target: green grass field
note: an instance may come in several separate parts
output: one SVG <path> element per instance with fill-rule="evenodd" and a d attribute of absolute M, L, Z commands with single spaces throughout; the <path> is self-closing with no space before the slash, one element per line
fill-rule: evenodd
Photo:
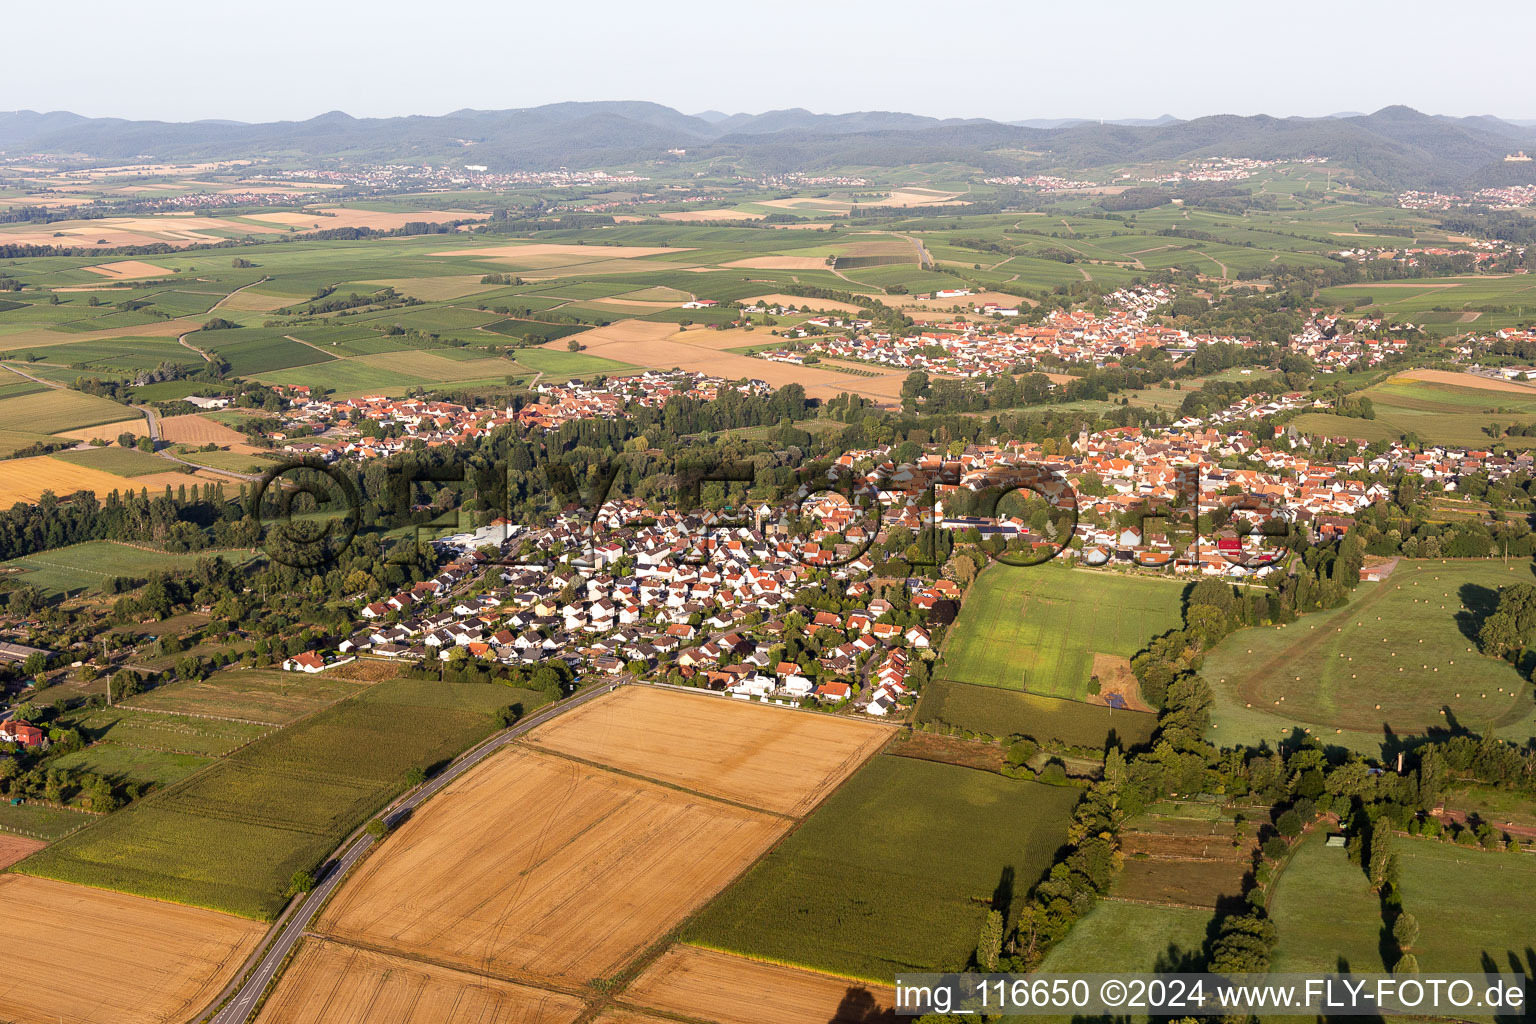
<path fill-rule="evenodd" d="M 178 781 L 212 763 L 210 758 L 189 754 L 175 753 L 113 743 L 100 743 L 66 755 L 53 762 L 53 767 L 74 772 L 91 772 L 111 779 L 115 784 L 146 783 L 165 785 Z"/>
<path fill-rule="evenodd" d="M 1048 565 L 1021 567 L 996 564 L 983 571 L 970 588 L 946 646 L 943 662 L 935 674 L 938 678 L 1082 700 L 1087 695 L 1095 654 L 1129 659 L 1155 636 L 1182 625 L 1182 584 L 1158 578 L 1120 576 Z"/>
<path fill-rule="evenodd" d="M 93 711 L 81 719 L 82 730 L 90 739 L 104 743 L 213 757 L 223 756 L 270 731 L 267 727 L 211 718 L 151 712 L 119 706 Z"/>
<path fill-rule="evenodd" d="M 133 448 L 126 449 L 115 446 L 57 453 L 54 457 L 73 464 L 121 476 L 130 477 L 174 471 L 175 464 Z"/>
<path fill-rule="evenodd" d="M 239 563 L 247 562 L 255 553 L 244 549 L 208 551 L 185 554 L 175 554 L 146 550 L 110 541 L 93 541 L 0 563 L 2 567 L 21 569 L 19 573 L 7 574 L 6 579 L 35 586 L 48 595 L 72 594 L 80 591 L 97 589 L 115 576 L 141 578 L 152 572 L 191 569 L 199 559 L 219 557 Z"/>
<path fill-rule="evenodd" d="M 598 356 L 541 348 L 521 349 L 515 353 L 517 363 L 537 371 L 557 377 L 564 377 L 606 373 L 619 373 L 635 369 L 632 365 Z"/>
<path fill-rule="evenodd" d="M 8 802 L 0 802 L 0 830 L 7 831 L 47 841 L 54 841 L 100 819 L 87 813 L 35 804 L 12 805 Z"/>
<path fill-rule="evenodd" d="M 1077 921 L 1064 939 L 1051 949 L 1041 968 L 1042 973 L 1155 972 L 1203 970 L 1203 946 L 1213 915 L 1205 910 L 1166 906 L 1153 906 L 1110 899 L 1100 901 L 1093 910 Z"/>
<path fill-rule="evenodd" d="M 339 841 L 402 789 L 409 770 L 439 764 L 486 736 L 495 728 L 492 712 L 515 702 L 531 709 L 537 695 L 496 685 L 453 684 L 396 679 L 380 683 L 291 727 L 267 735 L 202 772 L 156 792 L 21 863 L 18 871 L 216 909 L 262 920 L 273 918 L 284 905 L 282 893 L 295 869 L 315 869 Z"/>
<path fill-rule="evenodd" d="M 1105 706 L 999 688 L 935 679 L 924 689 L 917 713 L 919 721 L 941 723 L 969 732 L 994 736 L 1025 735 L 1042 742 L 1053 742 L 1098 749 L 1111 741 L 1126 749 L 1145 743 L 1156 729 L 1156 716 L 1150 713 L 1113 709 Z"/>
<path fill-rule="evenodd" d="M 1477 653 L 1475 638 L 1482 619 L 1496 605 L 1499 586 L 1532 582 L 1531 562 L 1504 564 L 1501 560 L 1403 561 L 1385 582 L 1361 584 L 1345 608 L 1308 615 L 1284 627 L 1261 627 L 1234 632 L 1207 656 L 1202 672 L 1216 695 L 1213 738 L 1221 744 L 1271 742 L 1294 727 L 1309 728 L 1321 739 L 1376 754 L 1389 733 L 1406 736 L 1458 724 L 1477 732 L 1490 728 L 1522 740 L 1536 730 L 1536 706 L 1530 685 L 1509 663 Z"/>
<path fill-rule="evenodd" d="M 1360 393 L 1371 399 L 1376 418 L 1369 420 L 1323 413 L 1308 413 L 1296 418 L 1297 430 L 1314 435 L 1357 438 L 1366 441 L 1389 440 L 1413 433 L 1424 442 L 1478 447 L 1495 444 L 1495 438 L 1482 429 L 1495 422 L 1502 426 L 1536 420 L 1536 389 L 1528 395 L 1440 382 L 1394 379 L 1373 386 Z M 1506 437 L 1503 442 L 1510 447 L 1536 447 L 1536 438 Z"/>
<path fill-rule="evenodd" d="M 1050 787 L 950 765 L 880 754 L 853 776 L 796 830 L 683 930 L 684 941 L 888 984 L 894 972 L 960 969 L 974 949 L 977 931 L 1006 871 L 1012 871 L 1012 891 L 1021 897 L 1050 866 L 1080 790 Z"/>
<path fill-rule="evenodd" d="M 361 684 L 330 676 L 285 672 L 275 669 L 237 669 L 218 672 L 203 680 L 171 682 L 129 699 L 124 703 L 125 707 L 170 713 L 211 716 L 270 725 L 283 725 L 360 691 Z"/>
<path fill-rule="evenodd" d="M 1419 920 L 1423 932 L 1414 952 L 1424 973 L 1482 973 L 1486 955 L 1497 970 L 1509 972 L 1511 955 L 1531 970 L 1532 920 L 1536 920 L 1536 857 L 1462 848 L 1448 843 L 1399 837 L 1396 847 L 1401 863 L 1402 906 Z M 1381 973 L 1391 967 L 1384 962 L 1396 949 L 1383 950 L 1381 906 L 1361 868 L 1350 863 L 1345 850 L 1325 847 L 1322 833 L 1313 834 L 1302 843 L 1274 886 L 1270 909 L 1280 936 L 1271 969 L 1282 972 L 1334 970 L 1344 961 L 1352 973 Z"/>

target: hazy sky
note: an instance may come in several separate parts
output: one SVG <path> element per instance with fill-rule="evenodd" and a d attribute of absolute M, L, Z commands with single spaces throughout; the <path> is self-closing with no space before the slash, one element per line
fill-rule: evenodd
<path fill-rule="evenodd" d="M 80 0 L 65 6 L 12 0 L 0 44 L 0 110 L 32 109 L 145 119 L 303 119 L 337 108 L 357 116 L 439 114 L 466 107 L 497 110 L 564 100 L 648 99 L 692 113 L 711 108 L 730 112 L 802 107 L 818 112 L 898 110 L 944 117 L 1193 117 L 1211 113 L 1317 115 L 1403 103 L 1431 113 L 1536 118 L 1536 90 L 1531 87 L 1531 40 L 1536 37 L 1536 1 L 1516 0 L 1452 4 L 1427 0 L 1179 0 L 1082 3 L 789 0 L 745 4 L 722 0 L 568 0 L 560 3 L 291 0 Z"/>

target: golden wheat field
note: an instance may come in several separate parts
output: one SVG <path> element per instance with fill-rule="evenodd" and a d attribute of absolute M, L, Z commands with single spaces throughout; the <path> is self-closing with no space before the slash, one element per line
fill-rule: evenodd
<path fill-rule="evenodd" d="M 257 1017 L 257 1024 L 471 1024 L 569 1024 L 585 1006 L 579 998 L 310 937 L 305 941 L 279 986 Z"/>
<path fill-rule="evenodd" d="M 7 1019 L 26 1024 L 178 1024 L 202 1009 L 233 975 L 267 929 L 264 924 L 211 911 L 28 876 L 0 874 L 0 905 L 5 911 L 5 925 L 0 930 L 0 1004 Z"/>
<path fill-rule="evenodd" d="M 526 742 L 539 749 L 576 756 L 686 789 L 796 817 L 807 813 L 893 735 L 893 729 L 870 722 L 790 712 L 756 703 L 628 685 L 593 701 L 574 714 L 564 715 L 532 733 Z"/>

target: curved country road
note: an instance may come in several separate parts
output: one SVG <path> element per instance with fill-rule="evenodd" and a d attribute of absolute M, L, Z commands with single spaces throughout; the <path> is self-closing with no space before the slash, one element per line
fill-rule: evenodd
<path fill-rule="evenodd" d="M 239 974 L 195 1020 L 216 1024 L 243 1024 L 325 903 L 376 841 L 360 828 L 341 844 L 340 851 L 322 870 L 320 882 L 301 900 L 293 902 L 273 925 L 262 945 L 251 956 Z M 613 684 L 594 687 L 577 693 L 533 713 L 464 754 L 437 775 L 387 808 L 381 815 L 395 823 L 453 781 L 526 732 L 613 689 Z"/>

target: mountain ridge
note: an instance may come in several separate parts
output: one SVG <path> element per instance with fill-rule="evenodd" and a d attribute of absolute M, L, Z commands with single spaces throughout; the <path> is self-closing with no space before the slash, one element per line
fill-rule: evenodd
<path fill-rule="evenodd" d="M 1536 150 L 1536 127 L 1485 115 L 1458 117 L 1426 114 L 1398 104 L 1367 114 L 1343 113 L 1314 118 L 1231 115 L 1123 120 L 1043 119 L 1007 123 L 984 118 L 939 118 L 890 110 L 819 114 L 800 108 L 748 113 L 690 115 L 655 102 L 629 100 L 568 102 L 498 110 L 462 109 L 444 114 L 361 119 L 335 109 L 306 120 L 251 123 L 213 119 L 185 122 L 92 118 L 66 111 L 0 111 L 0 155 L 77 156 L 81 162 L 229 159 L 254 156 L 303 161 L 486 164 L 504 170 L 610 166 L 673 158 L 680 149 L 690 158 L 726 158 L 743 171 L 778 172 L 864 165 L 887 167 L 946 161 L 971 165 L 987 173 L 1039 173 L 1224 156 L 1282 160 L 1318 155 L 1370 182 L 1394 187 L 1451 188 L 1510 182 L 1503 156 L 1518 149 Z"/>

